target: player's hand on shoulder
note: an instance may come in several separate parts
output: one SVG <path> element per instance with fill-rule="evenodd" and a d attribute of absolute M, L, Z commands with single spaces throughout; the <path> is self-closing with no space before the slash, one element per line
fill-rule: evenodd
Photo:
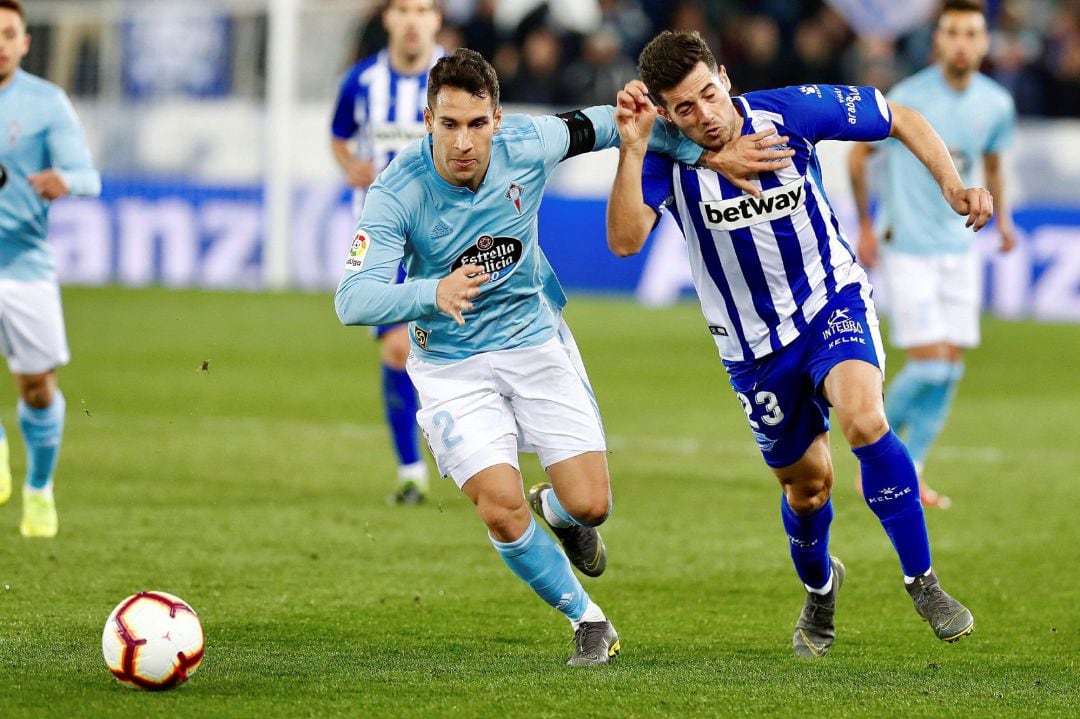
<path fill-rule="evenodd" d="M 52 169 L 48 169 L 28 176 L 28 180 L 33 190 L 41 197 L 46 200 L 50 201 L 58 199 L 68 194 L 68 187 L 59 172 Z"/>
<path fill-rule="evenodd" d="M 791 166 L 792 162 L 790 158 L 795 154 L 794 150 L 783 146 L 788 142 L 789 137 L 776 134 L 776 129 L 773 128 L 749 135 L 743 135 L 728 143 L 720 151 L 707 151 L 702 155 L 701 162 L 704 166 L 723 175 L 738 188 L 756 197 L 760 195 L 760 190 L 750 181 L 757 173 L 782 169 Z"/>
<path fill-rule="evenodd" d="M 472 299 L 476 297 L 480 292 L 479 286 L 488 280 L 490 276 L 482 266 L 467 263 L 439 281 L 436 291 L 436 299 L 439 310 L 451 317 L 462 327 L 465 323 L 463 312 L 473 309 Z"/>
<path fill-rule="evenodd" d="M 614 118 L 623 146 L 645 148 L 657 116 L 657 110 L 650 98 L 646 86 L 639 80 L 632 80 L 626 84 L 617 96 Z"/>
<path fill-rule="evenodd" d="M 984 188 L 959 188 L 946 193 L 946 198 L 953 210 L 958 214 L 967 216 L 966 227 L 970 227 L 977 232 L 988 223 L 993 214 L 993 199 L 989 191 Z"/>

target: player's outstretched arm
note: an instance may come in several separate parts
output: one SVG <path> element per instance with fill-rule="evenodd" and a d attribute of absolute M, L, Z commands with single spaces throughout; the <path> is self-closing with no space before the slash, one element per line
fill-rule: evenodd
<path fill-rule="evenodd" d="M 965 188 L 946 147 L 940 137 L 925 118 L 912 108 L 890 101 L 889 105 L 893 120 L 890 135 L 901 141 L 929 170 L 941 189 L 943 195 L 954 211 L 967 217 L 966 226 L 978 232 L 993 216 L 993 198 L 985 188 Z"/>
<path fill-rule="evenodd" d="M 657 116 L 656 108 L 648 97 L 644 84 L 639 81 L 630 81 L 618 95 L 614 118 L 620 139 L 618 167 L 607 207 L 606 221 L 608 245 L 613 253 L 621 257 L 633 255 L 641 250 L 656 220 L 656 212 L 645 203 L 642 190 L 642 175 L 645 155 L 648 150 L 648 140 Z"/>

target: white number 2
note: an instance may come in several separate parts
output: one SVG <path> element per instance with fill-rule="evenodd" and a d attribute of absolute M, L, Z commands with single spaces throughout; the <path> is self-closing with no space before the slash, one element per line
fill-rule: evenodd
<path fill-rule="evenodd" d="M 777 397 L 773 392 L 759 391 L 754 398 L 754 403 L 765 408 L 761 421 L 770 426 L 778 425 L 785 418 L 778 404 Z M 751 429 L 758 429 L 759 425 L 753 418 L 753 407 L 749 398 L 742 393 L 737 393 L 746 415 Z"/>

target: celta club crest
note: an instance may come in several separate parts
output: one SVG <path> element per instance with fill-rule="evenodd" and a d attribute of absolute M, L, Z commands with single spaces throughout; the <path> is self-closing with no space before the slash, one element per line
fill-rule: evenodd
<path fill-rule="evenodd" d="M 516 183 L 511 182 L 504 196 L 507 199 L 513 202 L 517 212 L 517 214 L 521 215 L 521 208 L 520 199 L 524 192 L 524 188 Z"/>

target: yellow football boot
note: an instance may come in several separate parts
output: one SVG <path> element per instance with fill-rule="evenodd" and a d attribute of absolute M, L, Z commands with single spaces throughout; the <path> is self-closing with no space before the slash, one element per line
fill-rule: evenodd
<path fill-rule="evenodd" d="M 33 492 L 24 487 L 23 494 L 23 516 L 20 528 L 22 536 L 30 538 L 50 538 L 55 537 L 58 531 L 58 518 L 54 498 L 51 492 Z"/>

